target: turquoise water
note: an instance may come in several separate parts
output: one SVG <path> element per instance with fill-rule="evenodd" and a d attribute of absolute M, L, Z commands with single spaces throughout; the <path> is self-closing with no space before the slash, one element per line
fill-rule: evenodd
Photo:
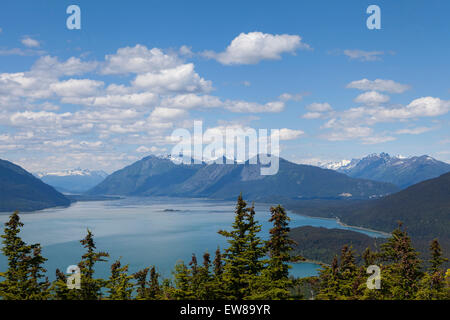
<path fill-rule="evenodd" d="M 194 252 L 197 256 L 200 263 L 205 250 L 213 255 L 217 247 L 223 248 L 227 247 L 226 240 L 216 232 L 221 229 L 229 229 L 234 217 L 235 202 L 230 202 L 200 199 L 148 198 L 126 198 L 119 200 L 84 202 L 77 202 L 67 208 L 56 208 L 21 214 L 21 220 L 25 224 L 20 235 L 28 243 L 40 243 L 43 247 L 43 254 L 48 260 L 46 264 L 49 278 L 53 280 L 56 268 L 65 271 L 68 266 L 78 263 L 84 251 L 79 242 L 86 234 L 87 227 L 94 233 L 98 250 L 109 252 L 111 256 L 108 263 L 99 263 L 97 270 L 99 276 L 107 276 L 111 263 L 121 257 L 122 264 L 129 264 L 130 273 L 154 264 L 164 277 L 170 277 L 175 263 L 180 260 L 189 262 Z M 332 228 L 353 229 L 340 225 L 334 220 L 307 217 L 290 213 L 292 227 L 308 225 Z M 267 238 L 271 225 L 268 221 L 270 213 L 268 204 L 255 205 L 256 218 L 262 225 L 262 237 Z M 316 275 L 319 265 L 312 263 L 294 264 L 291 273 L 296 276 L 307 276 Z M 1 225 L 7 221 L 9 213 L 1 213 L 0 218 Z M 0 256 L 0 270 L 4 270 L 6 265 L 5 257 Z M 375 232 L 355 230 L 373 236 L 383 236 Z"/>

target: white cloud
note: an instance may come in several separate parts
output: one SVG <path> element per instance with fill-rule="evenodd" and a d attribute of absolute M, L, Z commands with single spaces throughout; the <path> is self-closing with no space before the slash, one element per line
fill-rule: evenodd
<path fill-rule="evenodd" d="M 118 95 L 110 94 L 91 97 L 65 97 L 60 100 L 64 103 L 79 104 L 88 106 L 101 107 L 113 107 L 117 108 L 126 107 L 143 107 L 155 105 L 158 101 L 158 95 L 150 92 L 144 92 L 142 93 L 138 93 Z"/>
<path fill-rule="evenodd" d="M 285 128 L 283 128 L 279 130 L 279 139 L 280 141 L 289 140 L 294 140 L 298 138 L 300 136 L 304 134 L 304 131 L 300 130 L 296 130 Z"/>
<path fill-rule="evenodd" d="M 186 111 L 182 109 L 170 108 L 160 107 L 158 107 L 154 109 L 150 115 L 150 119 L 166 120 L 178 118 L 183 117 L 187 115 Z"/>
<path fill-rule="evenodd" d="M 221 107 L 233 112 L 240 113 L 275 113 L 280 112 L 284 109 L 285 103 L 282 101 L 273 101 L 263 104 L 239 100 L 228 100 L 222 101 L 218 97 L 207 95 L 184 94 L 182 95 L 178 95 L 171 97 L 165 98 L 161 103 L 162 106 L 186 109 L 199 108 L 216 108 Z"/>
<path fill-rule="evenodd" d="M 388 102 L 390 98 L 389 96 L 381 94 L 375 91 L 369 91 L 361 94 L 354 99 L 355 102 L 367 105 L 377 105 Z"/>
<path fill-rule="evenodd" d="M 159 151 L 163 151 L 165 149 L 163 149 L 153 146 L 149 148 L 144 146 L 141 146 L 136 149 L 136 151 L 140 153 L 154 153 Z"/>
<path fill-rule="evenodd" d="M 187 57 L 191 57 L 195 54 L 192 52 L 192 48 L 188 46 L 184 45 L 180 47 L 179 51 L 180 55 L 187 56 Z"/>
<path fill-rule="evenodd" d="M 157 72 L 150 72 L 138 75 L 132 83 L 135 87 L 142 89 L 150 89 L 155 92 L 207 92 L 212 90 L 212 86 L 211 81 L 208 81 L 200 77 L 194 70 L 194 65 L 191 63 L 168 69 L 164 69 Z"/>
<path fill-rule="evenodd" d="M 203 52 L 206 57 L 212 58 L 225 65 L 242 64 L 255 64 L 263 60 L 274 60 L 281 59 L 281 54 L 286 53 L 295 53 L 296 50 L 300 48 L 308 48 L 310 46 L 301 42 L 301 37 L 297 35 L 287 35 L 289 34 L 275 35 L 258 32 L 251 32 L 249 33 L 242 33 L 234 39 L 224 52 L 216 53 L 211 51 Z"/>
<path fill-rule="evenodd" d="M 65 97 L 80 96 L 87 96 L 96 94 L 100 88 L 104 86 L 104 82 L 87 79 L 70 79 L 65 81 L 54 83 L 50 85 L 50 89 L 54 92 L 59 96 Z"/>
<path fill-rule="evenodd" d="M 365 144 L 375 144 L 387 142 L 396 140 L 396 138 L 391 136 L 374 136 L 370 137 L 366 137 L 362 139 L 362 143 Z"/>
<path fill-rule="evenodd" d="M 322 137 L 330 141 L 340 141 L 358 139 L 362 138 L 366 138 L 372 134 L 373 133 L 373 129 L 369 127 L 357 126 L 353 126 L 355 127 L 342 127 L 334 128 L 338 130 L 336 130 L 327 134 L 323 135 Z"/>
<path fill-rule="evenodd" d="M 21 41 L 21 42 L 24 46 L 32 48 L 39 47 L 40 45 L 39 41 L 36 40 L 31 38 L 32 37 L 25 36 Z"/>
<path fill-rule="evenodd" d="M 398 130 L 394 133 L 399 134 L 409 134 L 416 135 L 420 134 L 433 130 L 433 128 L 427 127 L 417 127 L 415 128 L 407 128 Z"/>
<path fill-rule="evenodd" d="M 197 108 L 206 108 L 219 107 L 223 106 L 223 103 L 218 97 L 207 95 L 185 94 L 177 95 L 165 98 L 161 103 L 162 106 L 186 109 Z"/>
<path fill-rule="evenodd" d="M 306 109 L 312 112 L 323 112 L 332 111 L 333 109 L 329 103 L 313 103 L 307 106 L 306 105 Z"/>
<path fill-rule="evenodd" d="M 94 61 L 88 62 L 83 62 L 78 58 L 72 57 L 61 63 L 58 58 L 49 56 L 43 56 L 37 60 L 35 64 L 31 67 L 30 75 L 32 76 L 44 78 L 66 76 L 82 75 L 83 74 L 92 71 L 97 68 L 98 63 Z"/>
<path fill-rule="evenodd" d="M 284 108 L 285 104 L 281 101 L 275 101 L 262 104 L 251 102 L 235 100 L 228 100 L 224 102 L 224 107 L 228 110 L 233 112 L 244 113 L 262 113 L 260 112 L 276 113 L 281 112 Z"/>
<path fill-rule="evenodd" d="M 384 51 L 367 51 L 361 50 L 355 49 L 357 50 L 352 50 L 346 49 L 343 53 L 351 59 L 354 59 L 362 61 L 374 61 L 381 60 L 380 56 L 384 55 Z"/>
<path fill-rule="evenodd" d="M 319 112 L 308 112 L 303 115 L 302 114 L 302 118 L 307 119 L 318 119 L 323 117 L 323 114 Z"/>
<path fill-rule="evenodd" d="M 101 70 L 102 74 L 122 74 L 133 73 L 138 74 L 150 72 L 157 72 L 166 69 L 171 69 L 178 66 L 182 63 L 177 56 L 173 54 L 165 54 L 162 50 L 157 48 L 149 49 L 143 45 L 138 44 L 134 47 L 129 47 L 119 48 L 115 54 L 106 55 L 104 64 Z M 186 52 L 186 47 L 183 51 Z"/>
<path fill-rule="evenodd" d="M 366 91 L 377 91 L 393 93 L 402 93 L 411 88 L 407 85 L 401 84 L 396 82 L 392 80 L 377 79 L 372 81 L 367 79 L 362 79 L 360 80 L 354 81 L 348 84 L 346 88 L 353 88 Z"/>
<path fill-rule="evenodd" d="M 285 101 L 286 102 L 292 100 L 297 102 L 302 100 L 303 99 L 303 95 L 301 94 L 296 94 L 284 93 L 280 95 L 279 98 L 281 101 Z"/>

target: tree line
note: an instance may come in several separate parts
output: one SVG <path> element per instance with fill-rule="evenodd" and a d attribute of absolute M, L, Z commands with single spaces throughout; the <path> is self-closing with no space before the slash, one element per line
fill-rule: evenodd
<path fill-rule="evenodd" d="M 229 300 L 258 299 L 306 299 L 305 290 L 312 293 L 308 298 L 325 299 L 450 299 L 450 270 L 445 271 L 442 266 L 445 261 L 438 241 L 434 240 L 430 245 L 431 257 L 428 269 L 422 270 L 422 263 L 405 229 L 400 224 L 378 253 L 367 248 L 363 255 L 361 264 L 356 263 L 354 250 L 348 246 L 343 246 L 339 257 L 335 257 L 330 265 L 323 265 L 317 277 L 295 278 L 289 275 L 291 264 L 306 260 L 295 253 L 296 244 L 290 237 L 289 218 L 284 208 L 280 205 L 270 208 L 271 215 L 269 220 L 272 224 L 269 240 L 260 238 L 261 226 L 255 218 L 254 205 L 248 206 L 240 194 L 237 201 L 234 220 L 230 230 L 220 230 L 219 233 L 227 239 L 228 247 L 222 252 L 218 247 L 213 257 L 205 251 L 200 262 L 194 253 L 189 263 L 180 262 L 175 265 L 172 278 L 162 278 L 154 265 L 130 274 L 128 267 L 118 260 L 111 265 L 108 279 L 95 277 L 95 265 L 107 261 L 109 254 L 97 250 L 92 232 L 88 230 L 85 238 L 79 242 L 86 249 L 78 265 L 81 283 L 80 289 L 71 289 L 67 286 L 68 276 L 57 268 L 55 281 L 49 282 L 44 265 L 47 259 L 42 256 L 42 247 L 38 244 L 27 245 L 20 237 L 20 230 L 23 225 L 17 212 L 13 213 L 5 224 L 1 250 L 8 262 L 8 269 L 0 274 L 0 298 L 16 300 L 160 300 L 204 300 L 225 299 Z M 381 271 L 381 289 L 369 289 L 366 284 L 368 276 L 366 270 L 369 265 L 378 265 Z"/>

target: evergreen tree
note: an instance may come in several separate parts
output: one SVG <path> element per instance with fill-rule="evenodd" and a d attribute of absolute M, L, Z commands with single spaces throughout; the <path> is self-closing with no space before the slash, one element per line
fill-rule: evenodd
<path fill-rule="evenodd" d="M 160 274 L 156 271 L 156 269 L 155 265 L 150 268 L 150 280 L 149 297 L 150 299 L 155 300 L 160 299 L 162 294 L 162 290 L 159 281 Z"/>
<path fill-rule="evenodd" d="M 430 267 L 428 272 L 424 275 L 419 284 L 420 288 L 417 294 L 417 299 L 425 300 L 446 299 L 450 298 L 449 294 L 449 290 L 446 286 L 445 279 L 445 270 L 441 268 L 443 263 L 448 260 L 442 256 L 442 251 L 439 243 L 437 239 L 434 239 L 430 245 L 430 253 L 431 257 L 429 263 Z"/>
<path fill-rule="evenodd" d="M 222 255 L 219 247 L 218 247 L 215 253 L 215 258 L 213 262 L 214 268 L 214 276 L 221 279 L 223 272 L 223 268 Z"/>
<path fill-rule="evenodd" d="M 96 262 L 103 262 L 107 261 L 103 258 L 109 257 L 109 254 L 105 252 L 95 252 L 96 247 L 92 233 L 88 228 L 86 237 L 82 240 L 80 242 L 87 251 L 82 257 L 81 261 L 78 265 L 80 269 L 81 273 L 81 287 L 80 294 L 82 300 L 96 300 L 101 298 L 101 288 L 106 286 L 107 282 L 103 279 L 98 279 L 94 278 L 95 269 L 94 269 Z"/>
<path fill-rule="evenodd" d="M 51 295 L 53 299 L 58 300 L 80 300 L 81 298 L 78 289 L 69 289 L 67 285 L 67 279 L 66 275 L 57 268 L 55 274 L 56 272 L 56 280 L 52 283 L 51 290 Z"/>
<path fill-rule="evenodd" d="M 262 243 L 257 234 L 260 229 L 260 227 L 254 219 L 254 208 L 246 208 L 247 204 L 243 199 L 241 194 L 238 198 L 235 213 L 235 219 L 232 225 L 232 231 L 228 231 L 220 230 L 218 233 L 228 238 L 229 247 L 226 250 L 224 256 L 224 262 L 223 282 L 226 292 L 225 294 L 227 299 L 243 299 L 251 294 L 251 284 L 260 269 L 260 264 L 259 260 L 263 252 Z"/>
<path fill-rule="evenodd" d="M 285 299 L 289 297 L 290 293 L 289 289 L 294 285 L 289 276 L 290 263 L 297 262 L 303 259 L 300 256 L 292 254 L 295 248 L 296 243 L 289 236 L 290 229 L 289 224 L 290 219 L 282 205 L 275 207 L 271 207 L 271 217 L 269 220 L 273 225 L 270 231 L 270 238 L 266 243 L 266 247 L 268 251 L 269 258 L 267 266 L 264 271 L 262 280 L 265 287 L 263 293 L 258 297 L 268 299 Z"/>
<path fill-rule="evenodd" d="M 330 266 L 323 265 L 319 273 L 319 292 L 316 299 L 323 300 L 335 300 L 339 298 L 339 280 L 338 276 L 339 270 L 339 264 L 337 256 L 334 257 Z"/>
<path fill-rule="evenodd" d="M 192 289 L 192 278 L 190 269 L 182 262 L 176 264 L 174 272 L 174 277 L 175 287 L 172 294 L 175 299 L 182 300 L 195 299 L 195 293 Z"/>
<path fill-rule="evenodd" d="M 43 265 L 46 260 L 41 254 L 41 246 L 38 244 L 28 245 L 19 237 L 20 229 L 23 225 L 17 211 L 10 216 L 9 220 L 5 223 L 4 234 L 0 236 L 3 238 L 3 246 L 1 250 L 8 260 L 8 268 L 6 272 L 1 272 L 0 277 L 4 278 L 4 281 L 0 282 L 0 298 L 5 299 L 36 300 L 48 299 L 49 295 L 49 290 L 50 284 L 48 280 L 44 275 L 46 271 Z"/>
<path fill-rule="evenodd" d="M 132 298 L 133 290 L 133 283 L 131 283 L 133 276 L 128 275 L 128 265 L 121 266 L 120 260 L 118 260 L 111 265 L 111 274 L 109 278 L 106 286 L 108 289 L 108 299 L 115 300 L 129 300 Z"/>
<path fill-rule="evenodd" d="M 382 262 L 390 264 L 381 269 L 383 277 L 381 294 L 382 292 L 387 299 L 414 299 L 418 289 L 418 282 L 422 275 L 420 268 L 421 261 L 418 257 L 418 253 L 411 244 L 411 240 L 406 230 L 402 229 L 402 224 L 399 223 L 398 228 L 393 231 L 391 236 L 386 243 L 382 243 L 380 256 Z M 383 290 L 384 286 L 387 290 Z"/>
<path fill-rule="evenodd" d="M 136 281 L 137 293 L 136 299 L 141 300 L 148 299 L 149 297 L 149 289 L 147 286 L 148 283 L 146 279 L 148 274 L 149 268 L 147 267 L 134 273 L 133 276 Z"/>

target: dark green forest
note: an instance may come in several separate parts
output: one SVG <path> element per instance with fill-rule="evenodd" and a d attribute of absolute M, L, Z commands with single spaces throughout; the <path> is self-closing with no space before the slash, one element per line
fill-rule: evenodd
<path fill-rule="evenodd" d="M 93 233 L 89 229 L 85 238 L 79 242 L 86 249 L 78 265 L 80 272 L 80 287 L 71 289 L 67 285 L 68 275 L 57 269 L 55 281 L 51 282 L 47 278 L 40 244 L 27 244 L 20 238 L 20 231 L 23 226 L 18 212 L 14 212 L 5 224 L 1 251 L 8 261 L 7 270 L 0 272 L 0 298 L 4 300 L 199 300 L 224 299 L 228 300 L 279 299 L 291 300 L 312 299 L 352 300 L 356 299 L 411 300 L 450 300 L 450 271 L 442 268 L 446 260 L 438 240 L 432 240 L 429 245 L 430 261 L 422 261 L 412 244 L 410 236 L 400 222 L 388 239 L 375 250 L 369 246 L 359 255 L 364 242 L 359 243 L 356 251 L 347 243 L 334 253 L 330 264 L 323 264 L 318 277 L 296 278 L 289 275 L 290 264 L 306 260 L 296 253 L 296 244 L 290 235 L 289 218 L 284 208 L 280 205 L 270 208 L 272 225 L 268 241 L 260 237 L 261 226 L 255 219 L 254 205 L 250 206 L 239 195 L 235 211 L 235 219 L 229 230 L 217 231 L 227 239 L 228 247 L 222 250 L 218 247 L 213 257 L 206 251 L 200 258 L 193 254 L 190 263 L 179 262 L 174 268 L 172 278 L 163 279 L 158 273 L 156 266 L 150 266 L 131 274 L 128 270 L 128 265 L 119 260 L 111 263 L 109 278 L 96 278 L 95 269 L 98 264 L 108 262 L 109 253 L 97 251 Z M 367 268 L 372 265 L 380 266 L 381 285 L 379 289 L 370 289 L 367 284 L 368 277 Z"/>

